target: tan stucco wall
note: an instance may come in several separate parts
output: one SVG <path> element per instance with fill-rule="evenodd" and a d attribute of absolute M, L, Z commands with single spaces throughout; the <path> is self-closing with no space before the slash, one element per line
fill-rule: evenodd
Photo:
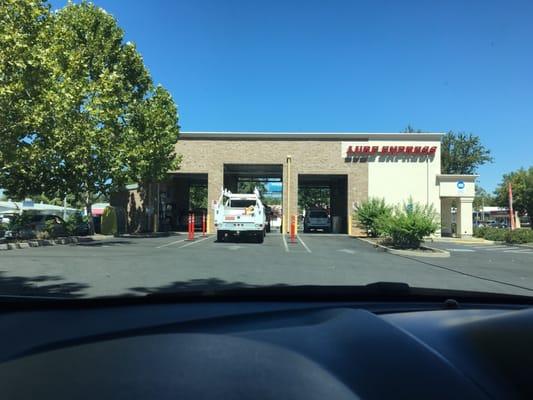
<path fill-rule="evenodd" d="M 347 207 L 349 216 L 352 211 L 352 204 L 367 199 L 368 177 L 368 167 L 366 163 L 355 164 L 347 163 L 340 155 L 340 140 L 199 140 L 181 139 L 176 146 L 176 153 L 182 155 L 182 162 L 178 173 L 208 173 L 208 200 L 210 205 L 213 200 L 218 200 L 223 182 L 223 164 L 278 164 L 283 165 L 283 188 L 284 203 L 287 203 L 287 181 L 288 177 L 287 164 L 287 155 L 291 155 L 290 192 L 290 215 L 297 213 L 298 174 L 340 174 L 347 175 L 348 183 Z M 211 219 L 211 232 L 215 228 Z"/>

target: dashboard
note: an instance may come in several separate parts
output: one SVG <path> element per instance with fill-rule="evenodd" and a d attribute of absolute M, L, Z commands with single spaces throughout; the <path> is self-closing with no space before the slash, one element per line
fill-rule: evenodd
<path fill-rule="evenodd" d="M 533 398 L 533 383 L 531 376 L 533 361 L 533 308 L 489 305 L 444 310 L 441 304 L 392 305 L 388 303 L 335 302 L 251 302 L 211 302 L 156 304 L 60 309 L 10 310 L 0 313 L 0 386 L 3 399 L 77 399 L 81 398 L 118 399 L 360 399 L 402 398 L 406 399 L 493 398 Z"/>

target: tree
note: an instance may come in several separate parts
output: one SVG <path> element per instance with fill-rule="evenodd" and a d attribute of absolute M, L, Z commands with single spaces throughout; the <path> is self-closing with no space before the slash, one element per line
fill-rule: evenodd
<path fill-rule="evenodd" d="M 267 192 L 267 188 L 264 182 L 258 181 L 242 181 L 238 183 L 238 193 L 253 193 L 253 192 L 256 187 L 262 198 L 265 192 Z"/>
<path fill-rule="evenodd" d="M 416 129 L 409 124 L 404 130 L 403 133 L 422 133 L 423 131 L 419 129 Z"/>
<path fill-rule="evenodd" d="M 494 162 L 490 154 L 490 150 L 483 146 L 479 137 L 471 134 L 467 134 L 462 132 L 456 133 L 450 131 L 442 138 L 441 153 L 442 174 L 475 174 L 478 167 L 486 163 Z"/>
<path fill-rule="evenodd" d="M 178 116 L 176 106 L 169 92 L 159 85 L 152 91 L 148 92 L 145 98 L 139 100 L 134 103 L 129 113 L 129 119 L 130 125 L 121 150 L 124 154 L 124 158 L 127 162 L 129 180 L 143 184 L 160 181 L 165 178 L 169 170 L 174 170 L 178 168 L 181 157 L 175 154 L 174 148 L 179 136 Z"/>
<path fill-rule="evenodd" d="M 302 210 L 306 209 L 306 208 L 318 206 L 319 207 L 329 207 L 330 203 L 330 189 L 327 187 L 301 187 L 298 192 L 298 207 Z"/>
<path fill-rule="evenodd" d="M 30 120 L 22 126 L 12 148 L 11 163 L 4 163 L 0 178 L 0 182 L 14 198 L 42 194 L 50 198 L 62 198 L 68 193 L 72 194 L 74 203 L 83 200 L 90 216 L 92 201 L 123 187 L 126 181 L 133 180 L 144 183 L 160 179 L 168 170 L 177 168 L 180 159 L 173 152 L 178 135 L 177 109 L 169 93 L 160 86 L 155 88 L 141 58 L 132 43 L 124 43 L 123 33 L 113 17 L 101 9 L 87 2 L 76 4 L 70 3 L 63 9 L 46 17 L 47 24 L 42 27 L 41 34 L 48 40 L 44 57 L 34 62 L 42 64 L 48 78 L 42 96 L 46 105 L 45 120 Z M 21 82 L 21 88 L 31 87 L 32 82 Z M 32 105 L 29 110 L 41 111 L 39 107 Z M 29 54 L 33 51 L 30 40 L 26 45 L 30 46 Z M 23 0 L 28 4 L 37 2 Z"/>
<path fill-rule="evenodd" d="M 473 203 L 473 208 L 476 210 L 481 210 L 483 206 L 491 206 L 495 204 L 495 201 L 492 195 L 486 191 L 481 187 L 477 185 L 476 186 L 475 191 L 475 195 Z"/>
<path fill-rule="evenodd" d="M 508 188 L 510 182 L 512 186 L 513 198 L 513 209 L 520 214 L 527 213 L 531 221 L 533 214 L 533 166 L 528 169 L 520 168 L 519 170 L 503 175 L 502 181 L 495 190 L 496 203 L 502 207 L 508 207 Z M 533 224 L 531 224 L 531 228 L 533 229 Z"/>
<path fill-rule="evenodd" d="M 48 118 L 45 95 L 45 90 L 48 85 L 50 72 L 46 60 L 47 41 L 44 32 L 49 22 L 49 8 L 43 0 L 0 0 L 0 185 L 4 184 L 1 180 L 17 161 L 17 149 L 36 129 L 44 124 Z"/>

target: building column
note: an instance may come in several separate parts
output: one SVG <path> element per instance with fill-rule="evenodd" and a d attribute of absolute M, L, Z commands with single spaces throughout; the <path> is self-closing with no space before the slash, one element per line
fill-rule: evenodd
<path fill-rule="evenodd" d="M 452 203 L 450 198 L 441 198 L 441 234 L 443 237 L 448 235 L 448 237 L 452 236 L 452 216 L 451 207 Z"/>
<path fill-rule="evenodd" d="M 296 215 L 297 217 L 298 207 L 298 174 L 294 167 L 294 160 L 291 159 L 289 163 L 287 159 L 283 166 L 283 216 L 283 233 L 290 233 L 291 216 Z"/>
<path fill-rule="evenodd" d="M 457 216 L 457 236 L 461 238 L 467 238 L 472 237 L 473 233 L 473 219 L 472 215 L 473 207 L 473 198 L 462 197 L 458 199 Z"/>
<path fill-rule="evenodd" d="M 223 180 L 224 176 L 223 169 L 223 164 L 219 164 L 214 166 L 208 173 L 208 182 L 207 186 L 208 190 L 207 218 L 207 233 L 214 233 L 216 232 L 214 224 L 214 211 L 212 207 L 214 201 L 218 201 L 220 196 L 223 185 Z"/>

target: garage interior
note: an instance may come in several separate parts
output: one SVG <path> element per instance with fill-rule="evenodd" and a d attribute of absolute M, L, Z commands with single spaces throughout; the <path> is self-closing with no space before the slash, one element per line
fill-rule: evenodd
<path fill-rule="evenodd" d="M 347 175 L 298 174 L 298 198 L 299 214 L 302 215 L 305 208 L 318 206 L 326 209 L 330 212 L 331 220 L 331 233 L 348 233 L 347 198 Z"/>
<path fill-rule="evenodd" d="M 207 192 L 208 174 L 196 173 L 177 173 L 172 175 L 169 181 L 165 182 L 160 192 L 160 226 L 166 230 L 179 231 L 186 231 L 187 227 L 189 211 L 194 212 L 196 218 L 201 222 L 202 213 L 207 213 Z"/>

